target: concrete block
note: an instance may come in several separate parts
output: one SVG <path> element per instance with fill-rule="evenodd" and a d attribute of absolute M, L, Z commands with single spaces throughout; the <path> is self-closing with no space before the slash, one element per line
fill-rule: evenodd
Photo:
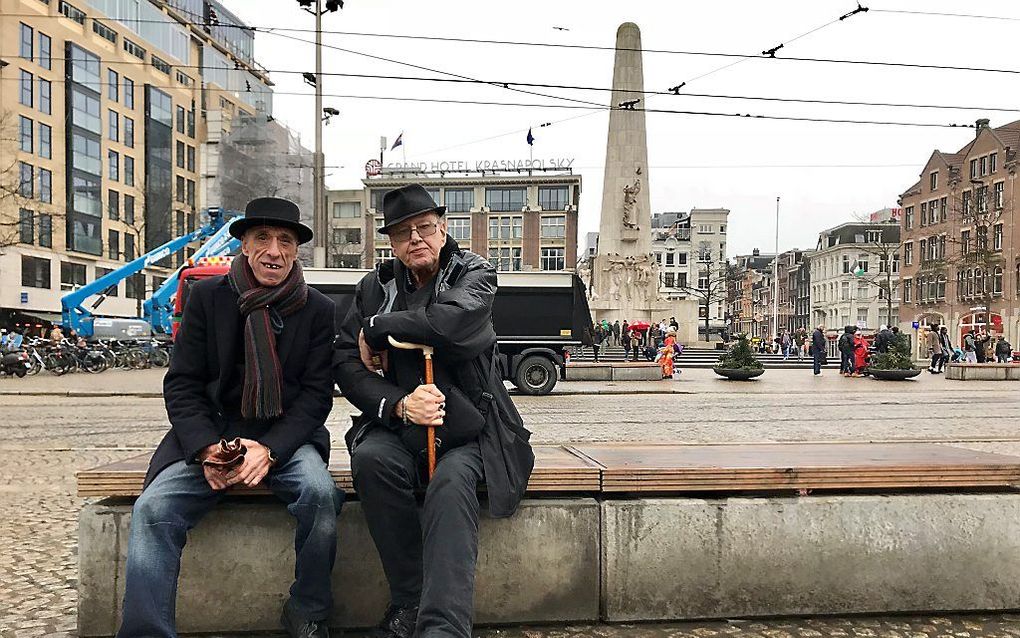
<path fill-rule="evenodd" d="M 612 367 L 608 364 L 569 364 L 566 368 L 566 379 L 569 381 L 610 381 L 613 377 Z"/>
<path fill-rule="evenodd" d="M 593 499 L 534 499 L 523 501 L 515 518 L 494 520 L 482 513 L 475 606 L 478 623 L 532 623 L 594 621 L 599 615 L 599 507 Z M 293 541 L 294 523 L 283 505 L 270 499 L 224 501 L 191 532 L 182 560 L 177 609 L 178 628 L 181 633 L 277 631 L 279 613 L 294 573 Z M 79 530 L 79 636 L 108 636 L 116 632 L 123 594 L 123 574 L 131 516 L 131 502 L 110 500 L 89 504 L 81 512 Z M 335 605 L 332 626 L 367 627 L 378 621 L 388 601 L 388 591 L 376 551 L 366 528 L 359 503 L 346 503 L 339 520 L 338 558 L 333 579 Z M 210 571 L 229 574 L 229 578 L 209 578 Z M 243 587 L 231 588 L 230 582 L 243 583 Z"/>
<path fill-rule="evenodd" d="M 967 381 L 971 380 L 1000 381 L 1007 380 L 1020 380 L 1020 367 L 1015 364 L 988 363 L 982 364 L 951 364 L 947 366 L 946 379 Z"/>
<path fill-rule="evenodd" d="M 926 494 L 886 496 L 838 496 L 707 500 L 689 499 L 654 499 L 603 502 L 603 577 L 604 619 L 611 621 L 656 620 L 716 617 L 1020 609 L 1020 495 Z"/>
<path fill-rule="evenodd" d="M 661 380 L 661 368 L 656 364 L 650 364 L 648 365 L 639 365 L 619 366 L 613 368 L 613 381 L 630 381 Z"/>
<path fill-rule="evenodd" d="M 1012 364 L 1007 367 L 1006 370 L 1007 375 L 1006 376 L 1007 380 L 1020 380 L 1020 365 Z"/>

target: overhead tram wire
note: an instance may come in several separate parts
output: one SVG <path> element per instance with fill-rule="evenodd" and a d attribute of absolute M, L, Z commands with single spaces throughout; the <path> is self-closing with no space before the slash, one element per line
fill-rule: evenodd
<path fill-rule="evenodd" d="M 608 46 L 502 40 L 397 34 L 323 30 L 324 34 L 340 35 L 356 37 L 370 37 L 500 45 L 574 49 L 583 50 L 616 51 L 615 47 Z M 1020 75 L 1020 69 L 912 63 L 890 61 L 788 56 L 773 58 L 785 62 L 801 62 L 874 66 L 913 69 L 942 70 Z M 637 49 L 624 48 L 620 50 L 639 51 L 643 53 L 753 59 L 774 59 L 764 57 L 759 54 L 751 54 L 690 50 L 645 48 Z M 273 31 L 310 32 L 313 30 L 284 27 L 262 26 L 216 25 L 250 30 L 268 34 Z M 66 19 L 63 15 L 5 14 L 5 17 L 41 18 Z M 165 21 L 128 19 L 127 22 L 149 22 L 163 24 Z M 205 22 L 184 22 L 185 25 L 205 26 Z M 313 41 L 296 38 L 297 41 L 313 44 Z M 103 18 L 109 20 L 122 22 L 126 21 L 116 18 Z M 332 46 L 324 45 L 328 48 L 338 48 Z"/>
<path fill-rule="evenodd" d="M 831 100 L 807 98 L 781 97 L 681 92 L 678 97 L 776 102 L 846 106 L 862 106 L 892 108 L 908 108 L 946 110 L 992 111 L 1013 113 L 1020 112 L 1020 108 L 939 104 L 859 101 L 855 100 Z M 518 87 L 547 88 L 582 91 L 613 92 L 611 88 L 580 85 L 568 85 L 451 77 L 429 77 L 331 72 L 322 72 L 323 76 L 363 79 L 486 85 Z M 266 73 L 277 74 L 302 75 L 304 71 L 287 69 L 266 69 Z M 113 61 L 101 59 L 108 66 L 129 64 L 134 65 L 149 65 L 143 61 Z M 675 92 L 667 91 L 644 90 L 639 93 L 646 95 L 662 95 L 677 96 Z M 173 68 L 186 69 L 202 68 L 198 65 L 184 65 L 172 64 Z M 306 95 L 298 92 L 285 92 L 273 90 L 273 94 L 290 95 Z M 181 88 L 176 85 L 151 85 L 157 88 Z M 20 77 L 0 77 L 3 80 L 20 82 Z M 53 79 L 51 83 L 64 83 L 66 79 Z M 247 91 L 220 90 L 232 93 L 243 93 Z M 606 106 L 593 102 L 586 102 L 593 106 Z M 19 56 L 0 56 L 13 60 Z M 62 57 L 51 56 L 55 60 L 66 60 Z M 102 81 L 97 84 L 106 86 L 108 82 Z"/>
<path fill-rule="evenodd" d="M 912 10 L 882 9 L 873 8 L 869 9 L 877 13 L 900 14 L 939 17 L 945 17 L 992 20 L 999 21 L 1011 21 L 1020 22 L 1020 17 L 1000 16 L 967 14 L 944 12 L 936 12 Z"/>

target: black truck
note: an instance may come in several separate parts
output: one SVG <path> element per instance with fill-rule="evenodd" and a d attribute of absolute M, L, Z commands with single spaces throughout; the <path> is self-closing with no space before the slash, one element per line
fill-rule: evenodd
<path fill-rule="evenodd" d="M 544 395 L 551 391 L 559 378 L 566 378 L 567 364 L 566 351 L 572 347 L 591 344 L 587 331 L 591 322 L 585 287 L 575 274 L 567 272 L 501 272 L 498 276 L 498 292 L 494 303 L 493 322 L 498 341 L 503 377 L 525 394 Z M 305 269 L 305 279 L 308 284 L 333 299 L 337 307 L 337 322 L 341 321 L 353 295 L 356 285 L 368 271 L 351 269 Z"/>

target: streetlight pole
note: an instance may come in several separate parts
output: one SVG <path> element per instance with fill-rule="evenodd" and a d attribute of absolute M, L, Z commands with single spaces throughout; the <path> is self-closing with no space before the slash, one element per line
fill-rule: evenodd
<path fill-rule="evenodd" d="M 780 197 L 776 196 L 776 217 L 775 240 L 775 255 L 773 271 L 773 335 L 777 337 L 779 333 L 778 314 L 778 282 L 779 278 L 778 274 L 779 252 L 779 229 Z"/>
<path fill-rule="evenodd" d="M 315 90 L 314 111 L 315 133 L 315 152 L 313 173 L 313 222 L 315 241 L 313 252 L 313 266 L 321 268 L 326 266 L 326 221 L 324 211 L 324 170 L 322 158 L 322 136 L 323 130 L 322 99 L 322 17 L 321 0 L 315 0 L 314 10 L 315 24 Z"/>

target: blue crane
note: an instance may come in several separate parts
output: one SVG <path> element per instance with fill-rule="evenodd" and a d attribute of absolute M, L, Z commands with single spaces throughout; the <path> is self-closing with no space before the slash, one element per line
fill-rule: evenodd
<path fill-rule="evenodd" d="M 225 253 L 235 248 L 239 243 L 228 234 L 229 221 L 240 213 L 214 208 L 206 210 L 209 222 L 192 232 L 171 240 L 104 276 L 61 297 L 63 327 L 75 330 L 82 337 L 94 336 L 94 326 L 96 318 L 93 313 L 105 299 L 109 290 L 123 280 L 185 248 L 189 244 L 211 237 L 213 238 L 199 249 L 206 256 Z M 166 304 L 156 295 L 163 293 L 171 297 L 176 289 L 177 278 L 175 273 L 146 304 L 150 306 L 146 311 L 145 321 L 153 325 L 157 316 L 161 323 Z M 85 300 L 94 295 L 100 296 L 88 309 L 84 307 Z M 173 289 L 167 293 L 165 289 L 173 281 Z"/>

